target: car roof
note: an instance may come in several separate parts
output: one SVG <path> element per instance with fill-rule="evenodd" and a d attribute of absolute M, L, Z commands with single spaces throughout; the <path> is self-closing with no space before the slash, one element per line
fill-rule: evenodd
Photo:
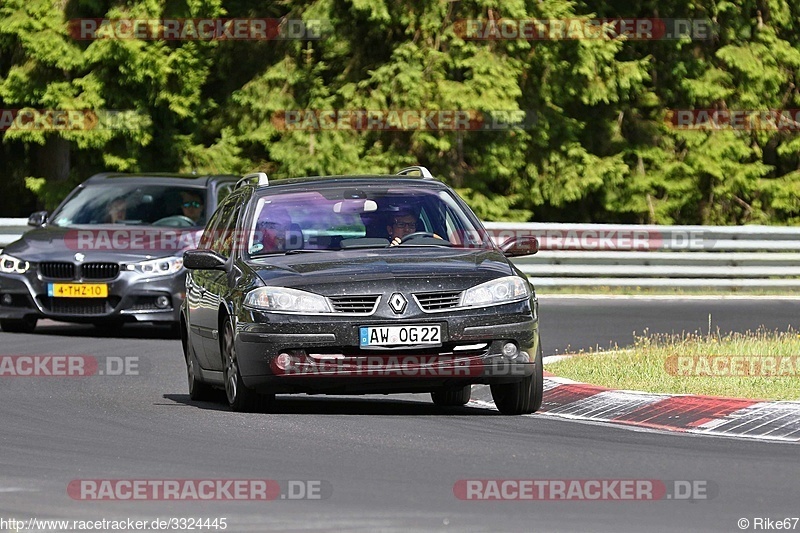
<path fill-rule="evenodd" d="M 97 174 L 84 181 L 83 184 L 96 183 L 128 181 L 133 181 L 151 184 L 202 186 L 207 186 L 212 182 L 234 182 L 239 179 L 239 176 L 233 175 L 202 175 L 171 173 L 119 173 L 107 172 Z"/>
<path fill-rule="evenodd" d="M 381 175 L 347 175 L 317 176 L 286 178 L 271 180 L 269 184 L 257 187 L 259 191 L 268 190 L 278 187 L 291 186 L 291 188 L 325 188 L 351 184 L 368 185 L 389 185 L 426 188 L 440 190 L 450 188 L 445 184 L 437 179 L 415 176 Z"/>

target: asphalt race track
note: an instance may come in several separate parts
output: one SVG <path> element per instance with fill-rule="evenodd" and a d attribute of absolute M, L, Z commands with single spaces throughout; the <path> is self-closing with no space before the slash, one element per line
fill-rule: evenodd
<path fill-rule="evenodd" d="M 712 332 L 743 332 L 763 326 L 770 330 L 785 330 L 789 327 L 800 331 L 800 300 L 784 299 L 764 300 L 740 299 L 636 299 L 618 298 L 602 300 L 563 297 L 542 299 L 540 305 L 543 341 L 546 356 L 573 350 L 596 348 L 608 349 L 616 343 L 621 347 L 632 344 L 634 339 L 633 333 L 640 334 L 647 328 L 652 333 L 708 333 L 709 314 L 711 315 Z"/>
<path fill-rule="evenodd" d="M 800 516 L 800 451 L 797 445 L 642 431 L 543 416 L 505 417 L 487 408 L 435 408 L 427 395 L 348 397 L 283 397 L 272 414 L 235 414 L 221 404 L 189 402 L 179 342 L 159 328 L 129 327 L 110 335 L 92 328 L 44 321 L 33 335 L 0 333 L 0 356 L 33 355 L 80 355 L 98 358 L 103 375 L 75 377 L 0 377 L 0 531 L 6 519 L 65 519 L 69 520 L 201 518 L 226 518 L 227 531 L 710 531 L 755 531 L 754 526 Z M 800 301 L 762 300 L 672 301 L 544 299 L 540 306 L 545 353 L 632 342 L 632 332 L 706 331 L 710 312 L 713 325 L 723 331 L 800 326 Z M 478 501 L 458 499 L 453 490 L 460 480 L 652 480 L 672 488 L 675 480 L 696 482 L 711 498 L 619 501 Z M 246 480 L 277 480 L 283 495 L 289 494 L 287 485 L 321 488 L 321 499 L 254 501 L 91 500 L 70 489 L 85 480 Z M 135 362 L 128 375 L 114 375 L 125 360 Z"/>

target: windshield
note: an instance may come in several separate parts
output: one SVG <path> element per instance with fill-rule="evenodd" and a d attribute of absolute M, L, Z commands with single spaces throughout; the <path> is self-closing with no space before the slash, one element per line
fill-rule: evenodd
<path fill-rule="evenodd" d="M 488 248 L 493 247 L 474 215 L 468 214 L 448 191 L 423 189 L 410 187 L 364 186 L 356 187 L 343 185 L 339 187 L 327 187 L 322 190 L 278 193 L 267 191 L 257 197 L 255 209 L 250 218 L 248 252 L 253 255 L 285 251 L 326 250 L 338 250 L 352 248 L 376 248 L 394 246 L 434 246 Z"/>
<path fill-rule="evenodd" d="M 91 184 L 81 188 L 53 215 L 49 223 L 59 226 L 114 224 L 127 225 L 146 225 L 184 227 L 202 226 L 205 222 L 206 191 L 204 188 L 161 185 L 144 185 L 127 182 L 110 184 Z"/>

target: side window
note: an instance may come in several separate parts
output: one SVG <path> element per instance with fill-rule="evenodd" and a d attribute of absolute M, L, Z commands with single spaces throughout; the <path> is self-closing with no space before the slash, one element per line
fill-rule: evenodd
<path fill-rule="evenodd" d="M 423 207 L 420 212 L 417 222 L 418 226 L 415 231 L 420 231 L 433 232 L 434 224 L 431 217 L 427 211 L 425 207 Z"/>
<path fill-rule="evenodd" d="M 446 225 L 448 221 L 448 213 L 447 206 L 442 202 L 434 198 L 432 199 L 426 199 L 422 206 L 419 217 L 418 224 L 421 222 L 421 226 L 417 228 L 417 231 L 424 231 L 442 235 L 446 234 Z"/>
<path fill-rule="evenodd" d="M 225 257 L 230 257 L 233 250 L 236 234 L 236 228 L 239 211 L 239 202 L 235 199 L 228 199 L 222 207 L 218 210 L 220 215 L 220 220 L 218 225 L 215 229 L 213 239 L 211 243 L 211 249 L 216 252 Z"/>
<path fill-rule="evenodd" d="M 445 214 L 445 222 L 447 237 L 449 241 L 456 245 L 463 245 L 464 243 L 462 238 L 464 235 L 464 230 L 457 217 L 455 217 L 450 209 L 446 209 Z"/>
<path fill-rule="evenodd" d="M 218 228 L 221 218 L 222 210 L 217 210 L 207 225 L 199 241 L 198 248 L 203 249 L 210 249 Z"/>
<path fill-rule="evenodd" d="M 216 190 L 217 200 L 216 204 L 219 205 L 229 196 L 234 189 L 236 184 L 235 182 L 226 183 L 219 183 Z"/>

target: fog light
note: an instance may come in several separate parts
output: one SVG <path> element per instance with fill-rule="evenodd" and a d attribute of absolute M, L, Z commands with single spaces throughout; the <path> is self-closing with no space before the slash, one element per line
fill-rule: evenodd
<path fill-rule="evenodd" d="M 13 300 L 11 295 L 9 294 L 4 294 L 1 300 L 3 305 L 5 305 L 9 306 L 12 304 Z"/>
<path fill-rule="evenodd" d="M 503 346 L 502 351 L 503 356 L 510 360 L 513 360 L 517 358 L 519 354 L 519 351 L 516 345 L 512 342 L 508 342 Z"/>
<path fill-rule="evenodd" d="M 170 307 L 170 300 L 167 296 L 161 295 L 156 298 L 155 304 L 157 308 L 164 309 Z"/>
<path fill-rule="evenodd" d="M 292 362 L 292 358 L 289 354 L 285 353 L 280 353 L 275 360 L 275 365 L 281 370 L 286 370 L 287 367 L 291 366 Z"/>

